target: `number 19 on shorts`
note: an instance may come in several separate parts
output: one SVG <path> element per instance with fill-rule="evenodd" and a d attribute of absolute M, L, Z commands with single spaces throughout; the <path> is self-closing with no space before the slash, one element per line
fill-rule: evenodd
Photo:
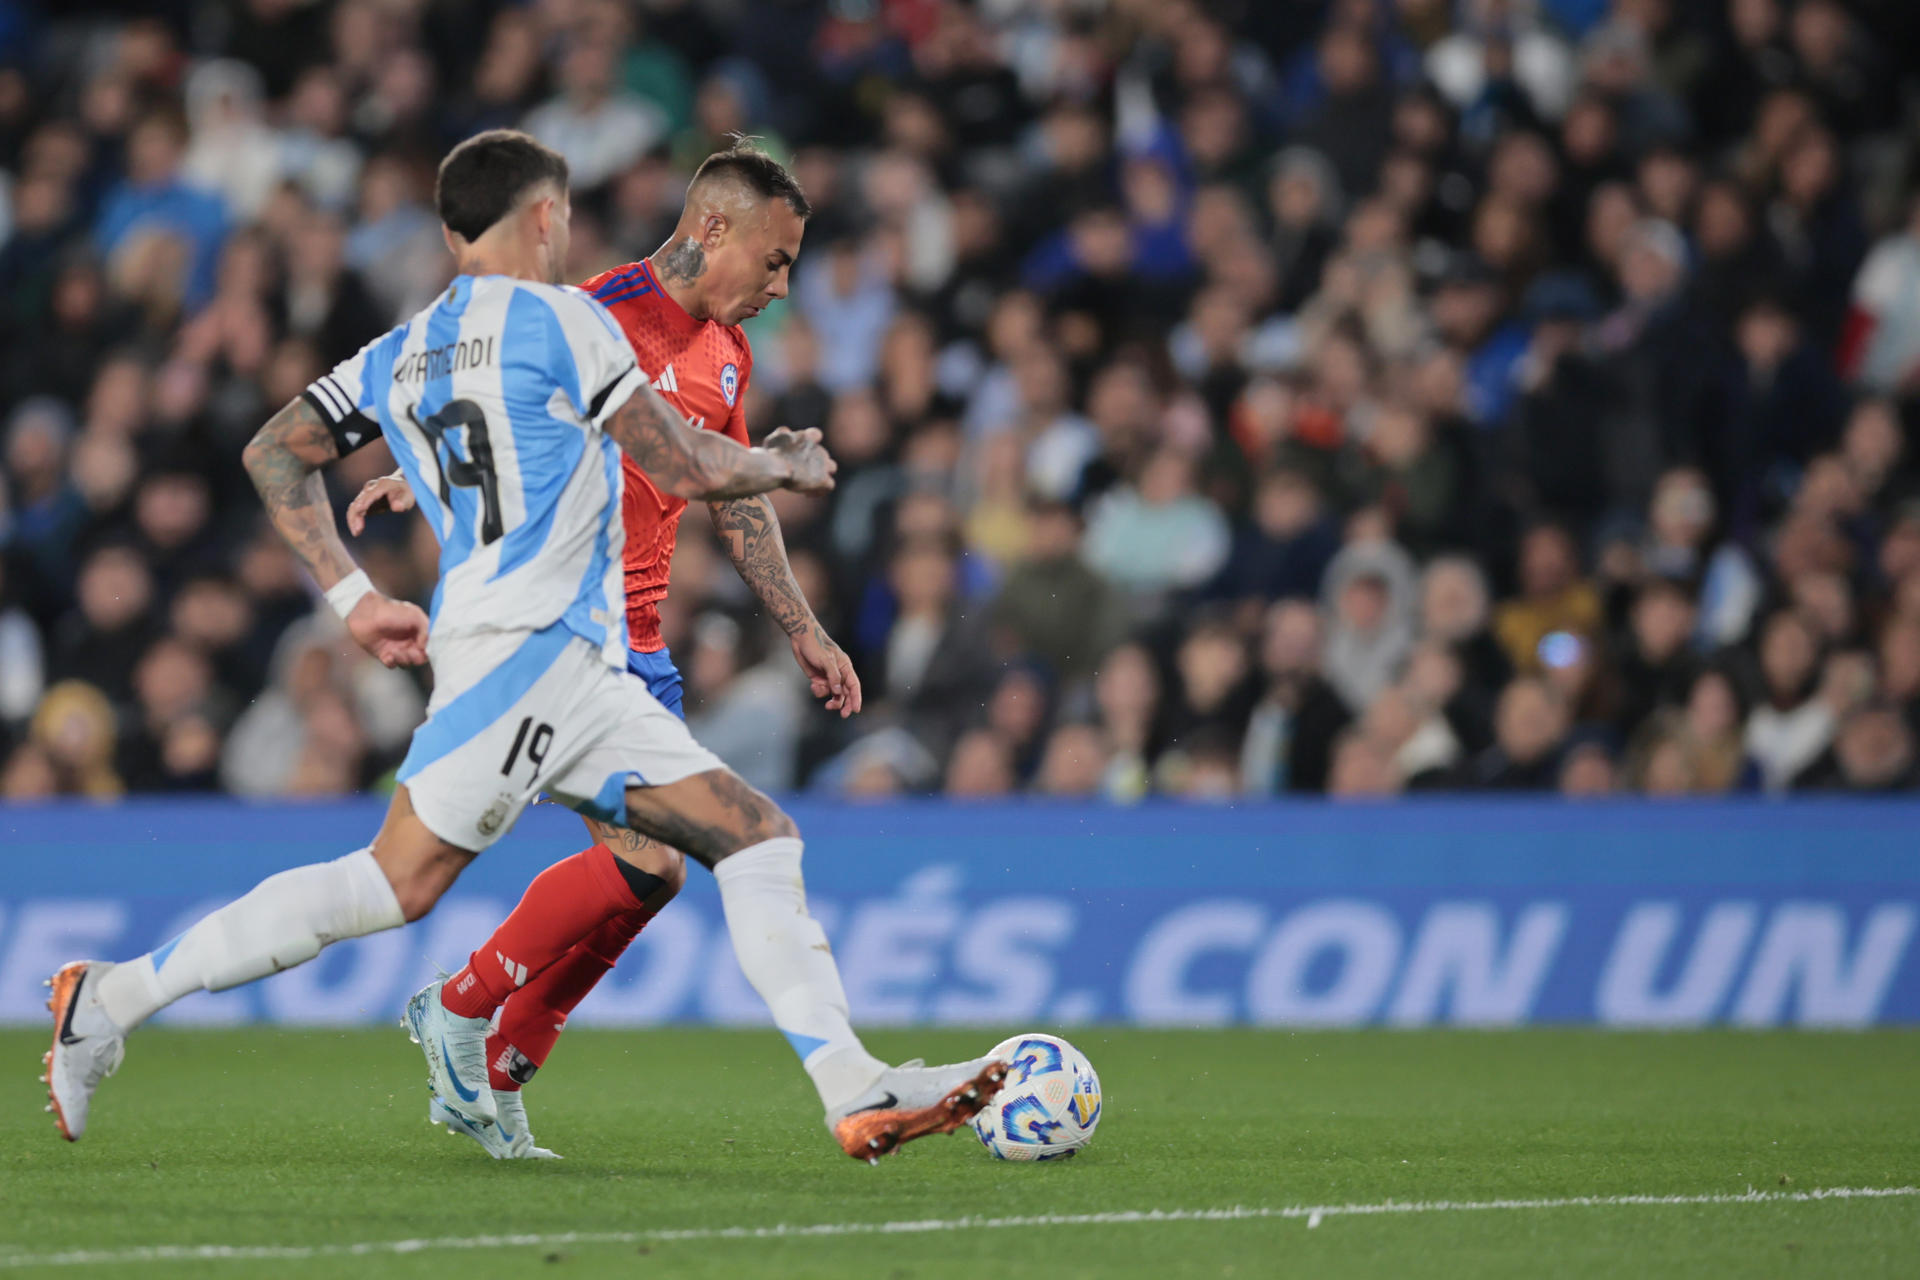
<path fill-rule="evenodd" d="M 504 776 L 510 776 L 524 748 L 526 758 L 533 766 L 533 777 L 537 778 L 552 740 L 554 731 L 550 724 L 535 721 L 532 716 L 522 718 L 507 757 L 499 772 Z"/>

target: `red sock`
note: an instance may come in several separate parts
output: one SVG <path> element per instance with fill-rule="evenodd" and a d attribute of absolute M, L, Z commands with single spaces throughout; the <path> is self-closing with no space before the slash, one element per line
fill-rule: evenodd
<path fill-rule="evenodd" d="M 503 1006 L 498 1027 L 488 1039 L 487 1051 L 491 1087 L 497 1090 L 518 1090 L 546 1060 L 559 1037 L 569 1014 L 616 964 L 620 956 L 656 913 L 644 909 L 622 913 L 608 920 L 526 986 L 512 994 Z"/>
<path fill-rule="evenodd" d="M 515 991 L 537 977 L 608 920 L 644 907 L 631 891 L 607 846 L 598 845 L 552 865 L 535 878 L 512 913 L 470 958 L 468 965 L 445 981 L 441 998 L 446 1010 L 463 1017 L 488 1017 Z"/>

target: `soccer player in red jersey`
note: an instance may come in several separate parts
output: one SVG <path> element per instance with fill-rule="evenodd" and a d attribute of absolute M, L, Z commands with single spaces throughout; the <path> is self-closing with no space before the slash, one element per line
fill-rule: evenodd
<path fill-rule="evenodd" d="M 744 401 L 753 361 L 741 324 L 784 295 L 810 210 L 795 180 L 775 161 L 744 143 L 709 157 L 692 179 L 681 217 L 670 240 L 650 257 L 595 276 L 582 286 L 607 308 L 621 327 L 651 385 L 697 428 L 719 431 L 746 445 Z M 519 1091 L 550 1053 L 568 1016 L 685 881 L 683 854 L 637 833 L 585 819 L 595 844 L 541 872 L 504 923 L 444 986 L 446 1008 L 467 1018 L 499 1013 L 488 1047 L 489 1075 L 501 1123 L 477 1128 L 435 1100 L 429 1116 L 479 1141 L 496 1159 L 552 1155 L 533 1144 Z M 845 717 L 860 711 L 863 694 L 850 660 L 819 623 L 793 578 L 774 509 L 763 496 L 708 504 L 715 526 L 738 572 L 785 632 L 814 695 Z M 682 681 L 661 635 L 657 604 L 668 592 L 670 562 L 686 500 L 661 493 L 632 459 L 623 456 L 626 596 L 630 668 L 666 708 L 682 716 Z M 349 527 L 359 534 L 367 512 L 383 501 L 400 511 L 412 505 L 410 490 L 394 476 L 369 482 L 348 510 Z"/>

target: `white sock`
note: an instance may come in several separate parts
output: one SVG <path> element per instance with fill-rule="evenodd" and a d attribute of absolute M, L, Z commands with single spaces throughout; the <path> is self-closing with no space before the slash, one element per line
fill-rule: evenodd
<path fill-rule="evenodd" d="M 98 990 L 101 1011 L 123 1032 L 131 1029 L 161 1009 L 194 991 L 227 989 L 306 962 L 332 942 L 402 926 L 404 915 L 387 877 L 366 848 L 333 861 L 294 868 L 265 879 L 245 896 L 214 912 L 150 954 L 116 966 L 101 979 Z"/>
<path fill-rule="evenodd" d="M 787 836 L 766 841 L 723 858 L 714 868 L 730 935 L 741 970 L 767 1004 L 777 1026 L 795 1048 L 829 1113 L 872 1087 L 887 1064 L 867 1053 L 850 1026 L 847 998 L 822 928 L 808 913 L 801 870 L 802 841 Z"/>

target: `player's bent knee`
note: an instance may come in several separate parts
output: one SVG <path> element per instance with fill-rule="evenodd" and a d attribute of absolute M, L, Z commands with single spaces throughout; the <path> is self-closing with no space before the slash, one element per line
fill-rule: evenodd
<path fill-rule="evenodd" d="M 684 888 L 687 878 L 685 857 L 676 849 L 668 847 L 666 851 L 670 856 L 664 860 L 660 870 L 656 873 L 663 883 L 662 889 L 658 892 L 664 900 L 670 900 Z"/>
<path fill-rule="evenodd" d="M 800 833 L 797 825 L 782 809 L 769 803 L 770 817 L 762 834 L 758 836 L 757 842 L 768 839 L 798 837 Z"/>
<path fill-rule="evenodd" d="M 424 918 L 432 909 L 444 893 L 444 886 L 430 885 L 418 881 L 394 885 L 396 898 L 400 903 L 405 921 L 412 923 Z"/>
<path fill-rule="evenodd" d="M 471 859 L 471 854 L 445 846 L 427 853 L 383 851 L 376 846 L 375 857 L 386 877 L 407 923 L 417 921 L 429 913 Z"/>

